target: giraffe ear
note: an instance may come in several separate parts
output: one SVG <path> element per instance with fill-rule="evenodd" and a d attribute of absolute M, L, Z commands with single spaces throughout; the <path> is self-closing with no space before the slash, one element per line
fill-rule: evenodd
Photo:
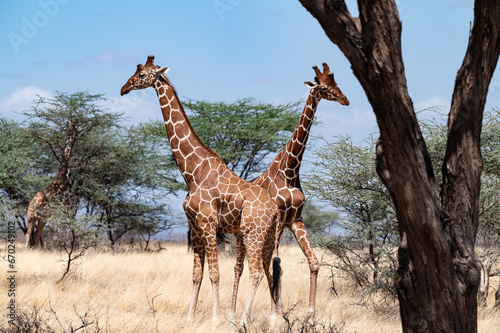
<path fill-rule="evenodd" d="M 309 89 L 315 88 L 318 84 L 314 82 L 309 81 L 305 81 L 304 83 L 306 87 L 311 88 Z"/>
<path fill-rule="evenodd" d="M 161 68 L 156 71 L 156 75 L 163 75 L 167 73 L 170 69 L 171 68 L 165 67 L 163 68 Z"/>

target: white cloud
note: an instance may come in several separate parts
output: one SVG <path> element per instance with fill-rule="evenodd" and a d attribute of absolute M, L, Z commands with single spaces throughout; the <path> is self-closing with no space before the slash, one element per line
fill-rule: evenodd
<path fill-rule="evenodd" d="M 107 102 L 103 105 L 109 112 L 118 113 L 122 113 L 128 121 L 128 124 L 136 124 L 148 122 L 151 120 L 163 120 L 159 103 L 155 95 L 155 98 L 149 98 L 148 94 L 141 91 L 134 91 L 129 95 L 121 96 L 107 97 Z"/>
<path fill-rule="evenodd" d="M 451 101 L 449 99 L 437 96 L 435 96 L 425 100 L 416 102 L 414 106 L 417 113 L 417 118 L 421 121 L 425 119 L 435 119 L 445 121 L 446 117 L 445 116 L 449 111 L 451 105 Z"/>
<path fill-rule="evenodd" d="M 418 112 L 431 107 L 443 107 L 447 110 L 449 110 L 451 104 L 451 100 L 450 99 L 438 96 L 434 96 L 430 98 L 425 100 L 414 103 L 414 107 L 416 112 Z"/>
<path fill-rule="evenodd" d="M 53 97 L 52 93 L 44 89 L 34 86 L 27 86 L 20 89 L 16 89 L 13 93 L 1 99 L 0 100 L 0 115 L 13 119 L 22 121 L 23 117 L 17 113 L 30 109 L 34 100 L 38 99 L 38 96 L 49 98 Z"/>
<path fill-rule="evenodd" d="M 100 52 L 91 56 L 91 60 L 101 63 L 114 63 L 125 64 L 136 63 L 137 61 L 134 57 L 129 54 L 124 54 L 114 51 L 107 49 L 105 49 Z"/>
<path fill-rule="evenodd" d="M 335 136 L 342 135 L 349 135 L 356 142 L 362 141 L 370 135 L 378 130 L 375 116 L 372 110 L 365 110 L 358 108 L 353 108 L 342 106 L 337 103 L 329 103 L 328 108 L 326 105 L 328 101 L 322 101 L 319 105 L 316 114 L 316 119 L 321 123 L 313 128 L 312 133 L 313 136 L 321 136 L 330 141 L 334 140 Z"/>
<path fill-rule="evenodd" d="M 274 105 L 284 105 L 290 103 L 290 101 L 283 96 L 276 96 L 278 97 L 274 97 L 269 103 L 273 104 Z M 301 107 L 300 105 L 299 107 Z M 304 100 L 305 102 L 305 99 Z"/>

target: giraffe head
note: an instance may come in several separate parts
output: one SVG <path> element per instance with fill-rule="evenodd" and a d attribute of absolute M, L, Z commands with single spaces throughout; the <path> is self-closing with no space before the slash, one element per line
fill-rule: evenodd
<path fill-rule="evenodd" d="M 121 94 L 122 96 L 128 93 L 132 90 L 137 90 L 144 89 L 149 87 L 153 87 L 157 79 L 162 79 L 162 75 L 166 74 L 169 70 L 168 66 L 163 68 L 154 65 L 154 56 L 149 55 L 145 65 L 138 64 L 137 69 L 134 75 L 132 75 L 126 83 L 121 89 Z"/>
<path fill-rule="evenodd" d="M 316 74 L 313 82 L 307 81 L 303 83 L 308 87 L 312 89 L 311 93 L 319 97 L 319 98 L 326 99 L 332 101 L 336 101 L 343 105 L 349 105 L 349 101 L 337 85 L 332 72 L 330 72 L 329 66 L 323 61 L 323 73 L 319 70 L 317 66 L 312 66 Z"/>

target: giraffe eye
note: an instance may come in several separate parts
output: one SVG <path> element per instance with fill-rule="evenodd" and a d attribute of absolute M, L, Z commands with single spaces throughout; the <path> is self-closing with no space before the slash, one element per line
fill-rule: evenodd
<path fill-rule="evenodd" d="M 327 89 L 327 87 L 322 86 L 321 89 L 322 91 L 326 91 Z"/>
<path fill-rule="evenodd" d="M 137 76 L 141 79 L 143 79 L 147 76 L 146 75 L 145 73 L 141 73 Z"/>

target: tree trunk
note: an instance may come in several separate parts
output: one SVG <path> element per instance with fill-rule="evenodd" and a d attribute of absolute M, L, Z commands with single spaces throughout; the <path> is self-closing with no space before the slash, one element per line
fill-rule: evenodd
<path fill-rule="evenodd" d="M 488 89 L 499 55 L 500 1 L 475 0 L 474 24 L 463 64 L 457 75 L 450 114 L 447 151 L 443 169 L 444 180 L 441 196 L 407 88 L 401 49 L 401 25 L 394 0 L 358 0 L 359 18 L 352 17 L 343 0 L 299 0 L 319 22 L 331 41 L 338 45 L 351 63 L 354 74 L 362 85 L 373 108 L 380 131 L 380 138 L 377 143 L 377 172 L 390 191 L 396 210 L 401 240 L 398 256 L 399 264 L 395 280 L 404 332 L 477 332 L 477 291 L 479 280 L 479 265 L 473 249 L 478 223 L 478 203 L 482 165 L 479 146 L 482 117 Z"/>
<path fill-rule="evenodd" d="M 16 215 L 15 217 L 16 217 L 18 224 L 19 227 L 22 231 L 25 236 L 27 232 L 27 224 L 25 216 Z"/>
<path fill-rule="evenodd" d="M 488 306 L 489 288 L 489 279 L 492 267 L 495 262 L 496 262 L 497 258 L 488 258 L 481 262 L 481 275 L 478 296 L 478 301 L 479 305 L 484 306 Z"/>
<path fill-rule="evenodd" d="M 496 292 L 495 293 L 495 302 L 494 307 L 498 309 L 499 307 L 500 309 L 500 284 Z"/>

